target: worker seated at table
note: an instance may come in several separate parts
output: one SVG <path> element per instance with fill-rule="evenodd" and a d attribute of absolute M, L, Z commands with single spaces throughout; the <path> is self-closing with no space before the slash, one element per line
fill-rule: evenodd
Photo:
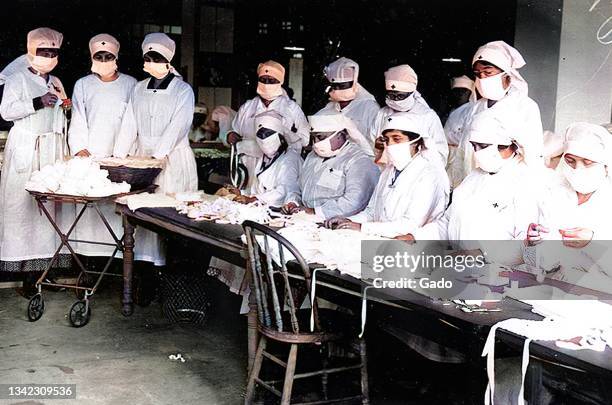
<path fill-rule="evenodd" d="M 397 238 L 408 240 L 447 240 L 457 242 L 457 248 L 463 250 L 480 250 L 489 254 L 488 258 L 501 264 L 511 265 L 522 263 L 522 249 L 527 227 L 539 218 L 539 209 L 538 204 L 541 187 L 540 181 L 542 169 L 538 166 L 534 168 L 530 167 L 530 161 L 524 158 L 528 155 L 519 139 L 521 131 L 514 131 L 513 120 L 504 120 L 489 111 L 485 111 L 475 116 L 468 130 L 477 166 L 454 191 L 452 202 L 441 218 L 418 229 L 412 233 Z M 491 243 L 491 241 L 518 241 L 521 243 Z"/>
<path fill-rule="evenodd" d="M 366 207 L 378 180 L 380 172 L 370 157 L 355 143 L 350 140 L 350 131 L 346 129 L 344 115 L 336 114 L 319 114 L 309 117 L 311 128 L 312 147 L 313 151 L 307 156 L 301 171 L 299 181 L 300 190 L 289 194 L 282 211 L 289 214 L 301 211 L 311 214 L 316 214 L 323 219 L 327 219 L 337 216 L 349 216 L 357 213 Z"/>
<path fill-rule="evenodd" d="M 548 277 L 609 293 L 612 292 L 612 270 L 607 266 L 612 260 L 607 243 L 594 241 L 612 241 L 612 214 L 609 208 L 612 197 L 612 187 L 608 170 L 612 149 L 610 135 L 604 127 L 587 123 L 576 123 L 569 126 L 565 135 L 563 155 L 555 172 L 555 181 L 550 183 L 545 200 L 541 202 L 542 222 L 530 224 L 527 234 L 526 262 L 538 267 L 541 271 L 546 272 Z M 534 254 L 528 253 L 537 249 L 537 263 Z"/>
<path fill-rule="evenodd" d="M 248 173 L 249 178 L 255 179 L 243 190 L 233 189 L 233 194 L 239 195 L 233 200 L 242 203 L 249 203 L 260 200 L 274 207 L 281 207 L 289 193 L 299 191 L 298 180 L 303 161 L 299 153 L 295 150 L 288 147 L 286 133 L 292 131 L 282 125 L 282 118 L 278 113 L 271 111 L 255 116 L 256 136 L 256 141 L 262 153 L 255 167 L 255 171 Z"/>
<path fill-rule="evenodd" d="M 387 237 L 393 237 L 408 233 L 442 216 L 448 202 L 449 192 L 449 184 L 447 174 L 437 160 L 436 151 L 429 154 L 424 141 L 430 136 L 430 132 L 424 129 L 417 115 L 403 112 L 389 115 L 382 130 L 382 135 L 390 164 L 384 168 L 374 192 L 366 209 L 355 215 L 348 218 L 340 216 L 325 221 L 328 228 L 361 230 L 366 233 Z"/>

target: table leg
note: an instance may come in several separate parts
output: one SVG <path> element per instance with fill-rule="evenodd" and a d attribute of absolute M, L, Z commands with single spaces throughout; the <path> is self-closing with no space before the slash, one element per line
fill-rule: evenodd
<path fill-rule="evenodd" d="M 127 216 L 122 217 L 124 231 L 123 248 L 123 289 L 122 310 L 123 316 L 129 316 L 133 314 L 133 307 L 132 288 L 133 276 L 134 254 L 134 227 L 128 220 Z"/>
<path fill-rule="evenodd" d="M 247 348 L 248 352 L 248 372 L 249 374 L 253 366 L 258 343 L 257 316 L 257 304 L 254 292 L 250 293 L 248 298 L 249 300 L 249 311 L 247 315 L 247 334 L 248 344 Z M 246 275 L 250 291 L 253 292 L 252 281 L 252 273 L 250 260 L 247 260 L 246 267 Z"/>

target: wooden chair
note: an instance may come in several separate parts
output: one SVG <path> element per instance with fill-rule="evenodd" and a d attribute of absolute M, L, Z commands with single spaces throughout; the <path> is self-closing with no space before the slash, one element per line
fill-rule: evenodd
<path fill-rule="evenodd" d="M 252 275 L 251 293 L 255 295 L 257 300 L 259 341 L 253 366 L 249 376 L 246 391 L 245 404 L 252 404 L 257 384 L 280 398 L 281 405 L 291 404 L 292 389 L 294 381 L 300 379 L 321 376 L 323 399 L 311 403 L 322 404 L 343 401 L 352 401 L 369 404 L 366 346 L 363 340 L 357 338 L 358 332 L 348 330 L 344 321 L 352 321 L 338 311 L 319 310 L 315 301 L 312 309 L 299 309 L 303 298 L 310 295 L 311 281 L 311 272 L 303 257 L 291 243 L 269 227 L 250 221 L 245 221 L 242 225 L 245 232 Z M 328 343 L 352 342 L 357 364 L 329 368 L 326 356 L 322 358 L 323 369 L 296 374 L 298 349 L 308 345 L 317 345 L 328 350 Z M 327 379 L 330 374 L 350 371 L 360 370 L 360 384 L 361 390 L 358 395 L 348 397 L 329 399 L 327 393 Z M 264 358 L 285 369 L 284 380 L 265 381 L 259 376 Z M 287 362 L 266 350 L 269 341 L 290 347 Z M 288 272 L 285 261 L 288 256 L 287 251 L 295 258 L 296 268 L 301 270 L 303 279 L 294 277 Z M 314 329 L 311 333 L 309 325 L 311 314 L 314 320 Z M 278 263 L 272 257 L 273 249 L 277 250 Z M 276 388 L 275 384 L 283 382 L 282 391 Z"/>

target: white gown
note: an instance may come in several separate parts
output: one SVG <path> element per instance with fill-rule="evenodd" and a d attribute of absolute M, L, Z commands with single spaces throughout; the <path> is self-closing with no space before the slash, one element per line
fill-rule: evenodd
<path fill-rule="evenodd" d="M 196 163 L 188 138 L 194 111 L 194 96 L 191 86 L 175 75 L 165 89 L 163 85 L 156 89 L 148 88 L 153 79 L 146 79 L 136 84 L 125 112 L 118 138 L 116 138 L 113 155 L 119 157 L 124 157 L 131 152 L 135 155 L 162 159 L 166 158 L 166 166 L 154 182 L 159 186 L 157 192 L 171 193 L 197 190 L 198 184 Z M 157 234 L 138 228 L 136 233 L 135 260 L 151 261 L 157 265 L 165 265 L 165 256 Z"/>
<path fill-rule="evenodd" d="M 414 234 L 416 240 L 446 240 L 458 242 L 461 249 L 481 249 L 487 251 L 490 259 L 508 265 L 522 263 L 522 246 L 530 223 L 537 223 L 540 217 L 541 186 L 533 170 L 523 163 L 514 159 L 497 173 L 492 175 L 479 169 L 473 170 L 453 193 L 452 203 L 441 218 L 417 230 Z M 492 241 L 513 241 L 519 242 L 504 244 L 490 242 Z"/>
<path fill-rule="evenodd" d="M 314 209 L 316 214 L 326 219 L 338 216 L 349 216 L 357 213 L 365 208 L 375 188 L 380 175 L 380 171 L 369 156 L 364 153 L 360 147 L 348 141 L 342 148 L 337 156 L 326 159 L 320 157 L 313 152 L 308 155 L 305 161 L 300 174 L 300 191 L 288 195 L 285 202 L 294 202 Z"/>
<path fill-rule="evenodd" d="M 440 156 L 444 166 L 446 165 L 449 149 L 441 122 L 438 116 L 428 105 L 420 95 L 416 97 L 416 102 L 413 108 L 406 113 L 418 115 L 422 124 L 421 124 L 430 136 L 425 141 L 429 152 L 437 151 Z M 375 139 L 382 134 L 382 130 L 387 118 L 396 111 L 387 106 L 383 106 L 377 113 L 375 117 L 374 122 L 369 133 L 370 140 L 373 145 Z"/>
<path fill-rule="evenodd" d="M 374 96 L 359 84 L 358 87 L 356 98 L 349 103 L 345 108 L 341 108 L 339 103 L 335 101 L 329 101 L 325 107 L 316 113 L 317 115 L 322 114 L 335 114 L 339 112 L 351 119 L 360 133 L 362 140 L 352 139 L 352 141 L 362 146 L 364 152 L 370 156 L 374 156 L 374 140 L 369 138 L 368 134 L 370 133 L 371 129 L 375 122 L 375 118 L 380 108 Z"/>
<path fill-rule="evenodd" d="M 448 203 L 449 189 L 448 179 L 444 171 L 437 161 L 431 162 L 427 155 L 417 154 L 407 167 L 402 170 L 393 182 L 397 170 L 390 164 L 386 166 L 381 175 L 375 190 L 366 209 L 358 214 L 348 219 L 361 224 L 361 232 L 386 237 L 393 237 L 414 232 L 418 228 L 441 217 Z M 433 155 L 433 159 L 437 159 L 437 156 Z"/>
<path fill-rule="evenodd" d="M 65 99 L 62 83 L 56 77 L 50 76 L 47 83 L 43 78 L 27 70 L 14 73 L 6 80 L 0 113 L 5 120 L 14 121 L 5 148 L 5 157 L 0 184 L 0 261 L 19 261 L 52 257 L 58 245 L 56 234 L 46 217 L 41 214 L 34 199 L 24 188 L 26 182 L 30 179 L 32 172 L 63 157 L 65 140 L 61 132 L 63 116 L 61 109 L 46 107 L 36 111 L 33 105 L 33 99 L 49 92 L 54 92 Z M 56 214 L 55 204 L 46 204 L 50 214 L 61 222 L 60 215 Z"/>
<path fill-rule="evenodd" d="M 75 85 L 72 97 L 72 118 L 68 136 L 68 142 L 72 156 L 86 148 L 95 159 L 112 156 L 116 137 L 119 133 L 121 122 L 131 94 L 136 82 L 134 78 L 128 75 L 120 74 L 117 79 L 111 82 L 103 82 L 97 75 L 91 74 L 78 80 Z M 85 212 L 73 233 L 75 239 L 114 243 L 112 238 L 96 212 L 89 207 Z M 116 235 L 120 238 L 123 233 L 121 216 L 115 214 L 115 203 L 109 203 L 99 207 Z M 77 253 L 92 256 L 109 256 L 115 248 L 109 246 L 75 243 Z"/>
<path fill-rule="evenodd" d="M 463 135 L 466 116 L 471 113 L 474 102 L 468 102 L 453 110 L 450 114 L 444 126 L 444 131 L 449 147 L 449 154 L 446 168 L 452 189 L 456 188 L 467 175 L 465 172 L 466 168 L 464 164 L 464 156 L 459 146 L 460 146 Z"/>
<path fill-rule="evenodd" d="M 303 162 L 299 152 L 289 149 L 283 153 L 272 163 L 268 166 L 262 169 L 263 158 L 259 160 L 255 176 L 255 180 L 251 188 L 245 191 L 246 194 L 254 196 L 274 207 L 279 207 L 283 205 L 286 196 L 299 190 L 299 176 Z"/>
<path fill-rule="evenodd" d="M 310 126 L 305 115 L 299 105 L 284 94 L 275 99 L 266 107 L 259 96 L 245 102 L 239 109 L 232 122 L 231 129 L 242 137 L 242 141 L 238 142 L 236 146 L 238 154 L 243 154 L 241 161 L 245 166 L 250 174 L 256 170 L 257 161 L 262 157 L 262 153 L 256 141 L 255 117 L 265 112 L 274 111 L 282 117 L 282 124 L 286 129 L 285 136 L 289 144 L 289 148 L 294 150 L 300 153 L 303 146 L 308 145 L 310 137 Z M 254 179 L 250 178 L 247 187 L 251 187 L 253 183 Z"/>

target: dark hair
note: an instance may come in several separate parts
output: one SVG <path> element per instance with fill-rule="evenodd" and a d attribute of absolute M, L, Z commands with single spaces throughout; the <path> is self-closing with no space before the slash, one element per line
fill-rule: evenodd
<path fill-rule="evenodd" d="M 424 140 L 419 134 L 413 132 L 390 128 L 392 129 L 387 129 L 382 132 L 383 137 L 384 136 L 388 133 L 392 131 L 396 131 L 401 133 L 409 138 L 410 141 L 413 141 L 419 138 L 421 138 L 416 142 L 416 146 L 417 144 L 419 150 L 425 147 Z"/>

